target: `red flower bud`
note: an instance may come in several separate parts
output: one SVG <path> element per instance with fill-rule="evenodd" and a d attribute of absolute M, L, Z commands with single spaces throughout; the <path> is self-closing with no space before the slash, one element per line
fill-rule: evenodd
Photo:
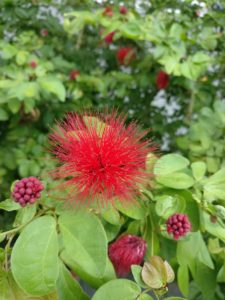
<path fill-rule="evenodd" d="M 118 276 L 122 276 L 126 275 L 130 272 L 132 264 L 140 265 L 142 262 L 146 252 L 146 248 L 147 248 L 145 240 L 144 240 L 140 237 L 132 235 L 125 235 L 120 237 L 116 240 L 116 241 L 110 244 L 109 247 L 108 251 L 109 257 L 114 266 L 116 272 Z"/>
<path fill-rule="evenodd" d="M 173 236 L 174 240 L 178 240 L 181 236 L 185 236 L 191 229 L 191 225 L 187 215 L 183 214 L 177 214 L 179 213 L 172 215 L 167 221 L 166 223 L 167 227 L 167 232 L 173 234 Z"/>
<path fill-rule="evenodd" d="M 169 75 L 163 71 L 161 71 L 157 74 L 156 83 L 158 89 L 163 89 L 167 88 L 167 87 L 169 83 Z"/>
<path fill-rule="evenodd" d="M 121 6 L 119 10 L 120 13 L 123 14 L 127 14 L 128 13 L 128 9 L 124 6 Z"/>
<path fill-rule="evenodd" d="M 72 70 L 70 73 L 70 78 L 71 80 L 75 80 L 80 74 L 81 73 L 77 70 Z"/>
<path fill-rule="evenodd" d="M 134 59 L 135 61 L 136 55 L 135 50 L 132 48 L 127 46 L 119 49 L 118 50 L 116 56 L 117 54 L 117 60 L 120 65 L 129 65 Z"/>
<path fill-rule="evenodd" d="M 42 30 L 41 28 L 40 34 L 43 38 L 44 37 L 48 36 L 48 30 L 44 28 Z"/>
<path fill-rule="evenodd" d="M 113 38 L 116 32 L 114 31 L 109 33 L 104 37 L 104 39 L 105 43 L 110 44 L 113 42 Z"/>
<path fill-rule="evenodd" d="M 24 207 L 28 204 L 32 204 L 41 196 L 40 193 L 44 188 L 42 184 L 37 178 L 33 177 L 29 177 L 27 178 L 23 178 L 23 179 L 16 182 L 12 193 L 12 196 L 14 200 Z"/>
<path fill-rule="evenodd" d="M 29 64 L 30 67 L 34 69 L 36 68 L 38 64 L 37 63 L 36 61 L 31 61 Z"/>
<path fill-rule="evenodd" d="M 113 15 L 113 11 L 111 7 L 106 7 L 103 12 L 103 16 L 107 16 L 112 17 Z"/>

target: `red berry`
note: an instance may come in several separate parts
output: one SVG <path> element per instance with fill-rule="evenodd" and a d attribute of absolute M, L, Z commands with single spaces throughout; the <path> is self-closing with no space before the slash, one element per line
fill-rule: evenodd
<path fill-rule="evenodd" d="M 42 184 L 37 178 L 33 177 L 27 177 L 29 178 L 24 178 L 21 180 L 16 182 L 12 193 L 12 196 L 15 201 L 20 203 L 20 205 L 24 207 L 25 205 L 29 203 L 33 203 L 41 196 L 40 192 L 43 190 L 43 186 Z"/>
<path fill-rule="evenodd" d="M 124 6 L 121 6 L 119 10 L 120 13 L 123 14 L 127 14 L 128 13 L 128 9 Z"/>
<path fill-rule="evenodd" d="M 38 64 L 37 63 L 36 61 L 31 61 L 29 64 L 30 67 L 34 69 L 36 68 Z"/>
<path fill-rule="evenodd" d="M 104 40 L 106 44 L 111 44 L 113 42 L 113 38 L 116 32 L 114 31 L 112 32 L 111 32 L 104 37 Z"/>
<path fill-rule="evenodd" d="M 173 236 L 174 240 L 178 240 L 181 236 L 185 236 L 190 230 L 191 229 L 191 225 L 187 215 L 183 214 L 174 214 L 168 219 L 166 223 L 167 227 L 167 231 L 169 234 L 173 234 Z"/>
<path fill-rule="evenodd" d="M 119 237 L 116 241 L 110 244 L 108 249 L 109 257 L 114 266 L 116 272 L 118 276 L 122 276 L 126 275 L 130 272 L 131 266 L 132 265 L 134 264 L 139 265 L 142 263 L 144 256 L 146 252 L 146 242 L 140 237 L 133 235 L 126 235 Z"/>
<path fill-rule="evenodd" d="M 163 71 L 160 71 L 157 75 L 156 80 L 156 84 L 158 89 L 163 89 L 167 88 L 167 87 L 169 83 L 169 75 Z"/>
<path fill-rule="evenodd" d="M 19 191 L 20 195 L 26 194 L 25 193 L 25 189 L 23 188 L 22 187 Z"/>
<path fill-rule="evenodd" d="M 135 61 L 136 55 L 135 50 L 133 48 L 126 46 L 127 47 L 123 47 L 119 49 L 118 50 L 116 56 L 117 54 L 117 60 L 120 65 L 129 65 L 134 59 Z"/>
<path fill-rule="evenodd" d="M 47 29 L 43 28 L 42 30 L 41 28 L 40 34 L 43 38 L 44 37 L 48 36 L 49 33 Z"/>
<path fill-rule="evenodd" d="M 103 12 L 103 15 L 106 16 L 112 17 L 113 15 L 113 11 L 111 7 L 106 7 Z"/>
<path fill-rule="evenodd" d="M 75 80 L 80 74 L 81 73 L 77 70 L 72 70 L 70 73 L 70 78 L 71 80 Z"/>

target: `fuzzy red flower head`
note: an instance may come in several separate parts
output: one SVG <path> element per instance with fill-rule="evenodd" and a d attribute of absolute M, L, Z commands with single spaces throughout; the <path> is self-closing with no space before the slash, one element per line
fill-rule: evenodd
<path fill-rule="evenodd" d="M 183 214 L 177 214 L 179 213 L 172 215 L 167 221 L 166 223 L 167 227 L 167 231 L 169 234 L 173 234 L 173 236 L 174 240 L 178 240 L 181 237 L 186 235 L 191 229 L 191 224 L 189 220 L 187 215 Z"/>
<path fill-rule="evenodd" d="M 116 56 L 117 56 L 117 60 L 120 65 L 129 65 L 134 59 L 135 61 L 136 55 L 135 50 L 132 48 L 127 46 L 119 49 L 118 50 Z"/>
<path fill-rule="evenodd" d="M 166 89 L 169 83 L 169 75 L 163 71 L 160 71 L 157 75 L 156 80 L 156 84 L 158 89 Z"/>
<path fill-rule="evenodd" d="M 106 7 L 103 12 L 103 16 L 105 16 L 112 17 L 113 15 L 113 11 L 112 7 L 108 6 L 110 7 Z"/>
<path fill-rule="evenodd" d="M 81 73 L 77 70 L 72 70 L 70 73 L 70 78 L 71 80 L 75 80 L 80 74 Z"/>
<path fill-rule="evenodd" d="M 138 193 L 138 187 L 140 183 L 144 183 L 148 175 L 145 170 L 146 155 L 155 149 L 149 146 L 149 141 L 143 141 L 146 132 L 141 133 L 135 123 L 126 126 L 124 117 L 114 112 L 97 115 L 99 118 L 95 115 L 85 114 L 81 115 L 74 113 L 69 114 L 66 120 L 60 124 L 50 137 L 53 148 L 53 152 L 61 164 L 59 168 L 51 173 L 56 178 L 64 178 L 68 180 L 63 184 L 63 190 L 66 187 L 71 190 L 70 195 L 80 203 L 84 200 L 101 199 L 103 204 L 107 203 L 107 200 L 112 200 L 116 198 L 120 200 L 132 200 Z"/>
<path fill-rule="evenodd" d="M 128 9 L 124 6 L 121 6 L 119 10 L 120 14 L 127 14 L 128 13 Z"/>
<path fill-rule="evenodd" d="M 109 247 L 108 251 L 109 257 L 114 266 L 116 272 L 118 276 L 122 276 L 126 275 L 130 272 L 132 264 L 140 265 L 142 262 L 145 255 L 147 246 L 145 240 L 144 240 L 140 237 L 133 235 L 126 235 L 119 237 L 116 241 L 109 245 Z"/>
<path fill-rule="evenodd" d="M 116 32 L 115 31 L 108 33 L 104 38 L 104 40 L 106 44 L 111 44 L 113 42 L 113 38 Z"/>
<path fill-rule="evenodd" d="M 35 69 L 38 65 L 38 63 L 37 62 L 33 60 L 33 62 L 32 60 L 29 64 L 30 68 L 31 68 Z"/>

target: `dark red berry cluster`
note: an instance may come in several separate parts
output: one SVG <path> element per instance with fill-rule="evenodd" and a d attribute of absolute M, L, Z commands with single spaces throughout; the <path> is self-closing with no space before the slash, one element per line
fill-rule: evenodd
<path fill-rule="evenodd" d="M 167 231 L 169 234 L 173 234 L 173 236 L 174 240 L 178 240 L 181 236 L 185 236 L 191 229 L 191 225 L 187 215 L 183 214 L 176 213 L 169 218 L 166 223 L 167 227 Z"/>
<path fill-rule="evenodd" d="M 16 182 L 13 190 L 12 195 L 13 199 L 17 202 L 23 207 L 28 203 L 32 204 L 41 196 L 41 192 L 44 188 L 42 184 L 37 178 L 33 177 L 29 177 L 27 178 L 23 178 L 23 179 Z"/>

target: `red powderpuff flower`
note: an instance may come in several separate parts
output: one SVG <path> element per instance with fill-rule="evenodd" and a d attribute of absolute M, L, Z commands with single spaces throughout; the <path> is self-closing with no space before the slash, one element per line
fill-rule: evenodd
<path fill-rule="evenodd" d="M 70 78 L 71 80 L 75 80 L 80 74 L 81 73 L 77 70 L 72 70 L 70 73 Z"/>
<path fill-rule="evenodd" d="M 113 11 L 111 7 L 106 7 L 103 12 L 103 15 L 106 16 L 112 17 L 113 15 Z"/>
<path fill-rule="evenodd" d="M 43 38 L 44 37 L 48 36 L 49 33 L 47 29 L 43 28 L 42 30 L 41 28 L 40 34 Z"/>
<path fill-rule="evenodd" d="M 116 241 L 109 245 L 108 251 L 109 257 L 113 265 L 118 276 L 122 276 L 126 275 L 130 272 L 131 268 L 131 265 L 135 264 L 136 265 L 140 265 L 142 262 L 146 252 L 147 245 L 145 241 L 140 237 L 133 235 L 126 235 L 119 237 Z"/>
<path fill-rule="evenodd" d="M 118 50 L 116 56 L 117 56 L 117 60 L 120 65 L 129 65 L 134 59 L 135 61 L 136 55 L 135 50 L 132 48 L 127 46 L 119 49 Z"/>
<path fill-rule="evenodd" d="M 169 83 L 169 75 L 163 71 L 160 71 L 157 75 L 156 80 L 156 84 L 158 89 L 163 89 L 167 88 L 167 87 Z"/>
<path fill-rule="evenodd" d="M 61 186 L 63 189 L 68 188 L 73 196 L 68 197 L 80 204 L 86 200 L 101 200 L 101 204 L 107 204 L 110 199 L 112 203 L 116 196 L 119 201 L 128 200 L 133 201 L 134 197 L 138 194 L 138 187 L 140 183 L 144 183 L 148 175 L 145 170 L 146 155 L 156 148 L 149 146 L 149 141 L 143 141 L 146 132 L 140 132 L 136 124 L 132 123 L 126 126 L 124 116 L 120 115 L 116 112 L 110 114 L 106 112 L 105 114 L 99 114 L 99 120 L 96 115 L 84 114 L 83 116 L 75 113 L 70 113 L 64 122 L 60 123 L 53 133 L 50 137 L 52 144 L 52 149 L 57 158 L 62 165 L 51 174 L 55 178 L 64 178 L 68 180 Z"/>
<path fill-rule="evenodd" d="M 113 42 L 113 38 L 116 32 L 115 31 L 108 33 L 104 38 L 104 40 L 106 44 L 111 44 Z"/>
<path fill-rule="evenodd" d="M 128 13 L 128 9 L 124 6 L 121 6 L 119 10 L 120 13 L 123 14 L 127 14 Z"/>
<path fill-rule="evenodd" d="M 32 204 L 41 196 L 41 192 L 44 188 L 41 182 L 35 177 L 27 177 L 29 178 L 24 178 L 16 182 L 12 192 L 12 196 L 15 201 L 19 203 L 22 207 L 26 206 L 28 204 Z"/>
<path fill-rule="evenodd" d="M 167 227 L 167 232 L 173 234 L 173 236 L 174 240 L 178 240 L 181 237 L 186 235 L 191 229 L 191 225 L 187 215 L 183 214 L 177 214 L 179 213 L 172 215 L 167 221 L 166 223 Z"/>
<path fill-rule="evenodd" d="M 37 66 L 38 65 L 36 61 L 34 61 L 34 60 L 30 62 L 29 65 L 31 68 L 35 69 Z"/>

